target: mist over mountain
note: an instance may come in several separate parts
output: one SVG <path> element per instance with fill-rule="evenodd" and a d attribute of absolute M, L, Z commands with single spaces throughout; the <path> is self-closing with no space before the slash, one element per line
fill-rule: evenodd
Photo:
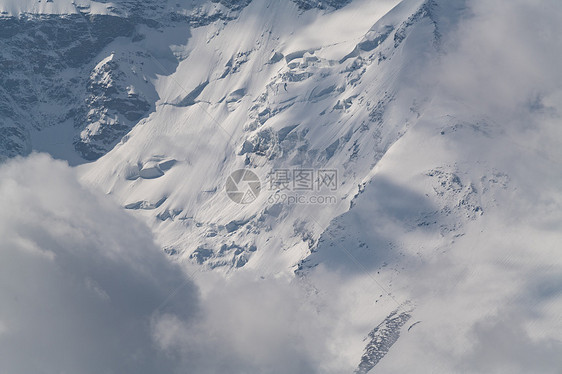
<path fill-rule="evenodd" d="M 562 180 L 561 113 L 562 5 L 556 1 L 414 0 L 178 0 L 174 1 L 0 0 L 0 201 L 0 373 L 170 373 L 181 372 L 206 373 L 559 373 L 562 366 Z"/>

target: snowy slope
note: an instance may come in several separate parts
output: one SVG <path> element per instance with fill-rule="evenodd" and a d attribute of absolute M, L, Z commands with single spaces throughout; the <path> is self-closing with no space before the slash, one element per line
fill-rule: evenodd
<path fill-rule="evenodd" d="M 340 26 L 341 18 L 315 11 L 300 13 L 294 5 L 279 2 L 263 3 L 255 2 L 246 7 L 237 19 L 225 24 L 214 24 L 193 30 L 193 35 L 182 50 L 185 56 L 174 73 L 159 80 L 156 85 L 160 98 L 156 111 L 111 152 L 96 163 L 83 168 L 85 181 L 99 184 L 125 206 L 146 218 L 167 251 L 202 262 L 208 262 L 210 266 L 266 268 L 273 273 L 289 271 L 315 244 L 316 239 L 332 218 L 348 210 L 359 185 L 384 153 L 419 117 L 427 97 L 412 97 L 410 76 L 427 61 L 406 57 L 424 47 L 436 54 L 437 42 L 431 17 L 417 1 L 402 5 L 379 22 L 381 7 L 374 7 L 371 25 L 346 40 L 332 23 Z M 339 179 L 334 203 L 321 205 L 286 205 L 273 200 L 275 191 L 268 191 L 267 176 L 272 169 L 297 168 L 338 169 Z M 256 202 L 243 206 L 231 202 L 223 191 L 224 183 L 231 171 L 247 166 L 260 176 L 264 190 Z M 318 38 L 317 29 L 334 29 L 333 40 L 322 43 Z M 367 3 L 358 3 L 345 10 L 350 16 L 358 13 Z M 172 169 L 152 172 L 158 163 L 169 161 Z M 407 39 L 415 27 L 424 43 L 420 45 L 414 37 Z"/>

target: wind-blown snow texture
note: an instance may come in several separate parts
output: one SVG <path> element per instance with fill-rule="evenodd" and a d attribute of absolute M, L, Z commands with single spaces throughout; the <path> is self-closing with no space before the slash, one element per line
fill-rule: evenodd
<path fill-rule="evenodd" d="M 232 372 L 377 372 L 556 373 L 562 365 L 562 333 L 561 180 L 560 122 L 562 75 L 559 70 L 562 7 L 557 1 L 493 3 L 483 0 L 221 1 L 2 1 L 0 7 L 0 158 L 5 159 L 39 150 L 77 166 L 82 184 L 102 191 L 129 213 L 147 223 L 158 246 L 173 260 L 207 280 L 198 282 L 207 303 L 198 309 L 206 316 L 199 331 L 172 317 L 158 321 L 153 337 L 161 349 L 180 358 L 181 366 L 202 372 Z M 338 170 L 337 190 L 326 192 L 336 199 L 328 204 L 288 204 L 277 201 L 266 180 L 273 169 Z M 238 205 L 229 199 L 223 188 L 231 171 L 248 167 L 262 179 L 262 192 L 252 204 Z M 220 360 L 206 360 L 203 347 L 219 346 L 224 354 Z M 250 330 L 258 327 L 277 336 L 285 333 L 289 337 L 274 341 Z M 230 297 L 212 287 L 226 287 L 214 278 L 218 274 L 230 281 Z M 231 323 L 217 324 L 221 308 L 232 309 Z M 251 299 L 252 290 L 261 295 L 283 295 L 287 305 L 274 296 Z M 279 312 L 278 320 L 265 318 L 273 304 Z M 307 298 L 310 310 L 297 307 Z M 254 361 L 243 358 L 259 350 Z M 187 335 L 201 340 L 200 349 Z M 226 299 L 223 305 L 208 295 Z"/>

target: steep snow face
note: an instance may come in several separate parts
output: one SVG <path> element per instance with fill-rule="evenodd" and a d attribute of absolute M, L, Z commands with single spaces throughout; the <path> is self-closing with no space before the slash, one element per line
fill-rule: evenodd
<path fill-rule="evenodd" d="M 186 45 L 173 47 L 183 58 L 175 72 L 158 80 L 156 87 L 160 98 L 153 113 L 114 149 L 96 163 L 83 168 L 84 180 L 101 186 L 125 207 L 146 218 L 166 251 L 192 261 L 227 270 L 244 266 L 273 273 L 291 272 L 316 244 L 316 240 L 332 218 L 348 210 L 362 183 L 383 155 L 420 117 L 429 98 L 412 90 L 420 83 L 416 73 L 438 52 L 439 38 L 433 17 L 439 11 L 415 1 L 403 4 L 381 19 L 385 11 L 383 4 L 353 3 L 332 14 L 317 11 L 301 12 L 291 3 L 257 2 L 249 4 L 236 19 L 226 23 L 215 23 L 195 29 Z M 271 170 L 296 169 L 337 170 L 337 182 L 332 188 L 300 194 L 305 204 L 288 204 L 283 191 L 271 187 L 267 177 Z M 224 191 L 225 183 L 233 170 L 249 167 L 262 181 L 262 190 L 254 203 L 243 205 L 232 202 Z M 362 11 L 366 14 L 355 34 L 340 34 L 342 17 L 356 16 Z M 322 37 L 317 30 L 333 30 Z M 170 165 L 165 171 L 159 166 L 163 161 Z M 321 195 L 323 204 L 317 203 L 317 195 Z"/>
<path fill-rule="evenodd" d="M 28 154 L 31 150 L 46 151 L 75 165 L 94 160 L 113 150 L 105 159 L 84 168 L 85 179 L 112 193 L 123 206 L 146 217 L 167 251 L 215 267 L 243 267 L 252 257 L 263 258 L 253 264 L 276 263 L 275 271 L 287 272 L 312 249 L 324 226 L 336 215 L 346 212 L 364 177 L 392 143 L 414 122 L 425 101 L 401 91 L 401 81 L 424 60 L 410 61 L 397 56 L 415 52 L 415 41 L 405 48 L 412 25 L 432 35 L 424 45 L 435 52 L 435 25 L 424 15 L 418 25 L 408 19 L 424 3 L 416 0 L 402 6 L 368 31 L 398 1 L 324 2 L 289 3 L 234 1 L 173 3 L 123 1 L 105 4 L 110 13 L 98 12 L 92 2 L 77 3 L 73 13 L 57 2 L 51 12 L 21 3 L 17 12 L 6 12 L 0 22 L 3 31 L 2 119 L 0 125 L 0 144 L 3 158 Z M 285 204 L 273 190 L 265 191 L 270 170 L 296 167 L 332 170 L 338 174 L 329 196 L 320 196 L 326 204 Z M 263 189 L 258 201 L 245 207 L 234 204 L 222 190 L 231 170 L 249 166 L 259 175 Z M 395 118 L 383 127 L 386 115 Z M 304 218 L 304 211 L 313 213 L 313 219 Z M 343 20 L 356 18 L 352 27 Z M 392 109 L 405 105 L 413 110 Z M 331 30 L 323 36 L 317 30 Z"/>

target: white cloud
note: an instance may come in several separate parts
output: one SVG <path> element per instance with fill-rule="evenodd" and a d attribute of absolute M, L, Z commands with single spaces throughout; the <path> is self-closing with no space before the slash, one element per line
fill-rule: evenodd
<path fill-rule="evenodd" d="M 212 273 L 204 274 L 197 282 L 204 290 L 201 297 L 201 309 L 198 317 L 187 322 L 170 315 L 160 319 L 153 324 L 156 339 L 161 347 L 170 354 L 180 358 L 184 367 L 195 373 L 266 373 L 270 374 L 303 373 L 337 373 L 352 372 L 358 363 L 364 347 L 363 339 L 376 319 L 367 312 L 374 309 L 371 294 L 353 290 L 356 285 L 318 267 L 314 279 L 315 285 L 296 279 L 255 279 L 252 275 L 243 273 L 234 274 L 228 279 Z"/>
<path fill-rule="evenodd" d="M 558 37 L 562 31 L 559 14 L 562 10 L 561 2 L 555 0 L 537 1 L 516 0 L 507 2 L 492 2 L 484 0 L 468 0 L 466 4 L 465 18 L 460 22 L 458 29 L 445 37 L 445 48 L 446 54 L 441 64 L 436 65 L 436 70 L 429 76 L 429 80 L 439 82 L 438 89 L 441 98 L 446 98 L 463 103 L 477 114 L 485 113 L 495 119 L 510 121 L 520 119 L 522 113 L 527 119 L 530 109 L 537 109 L 545 98 L 561 90 L 562 74 L 559 68 L 562 46 L 562 40 Z"/>

